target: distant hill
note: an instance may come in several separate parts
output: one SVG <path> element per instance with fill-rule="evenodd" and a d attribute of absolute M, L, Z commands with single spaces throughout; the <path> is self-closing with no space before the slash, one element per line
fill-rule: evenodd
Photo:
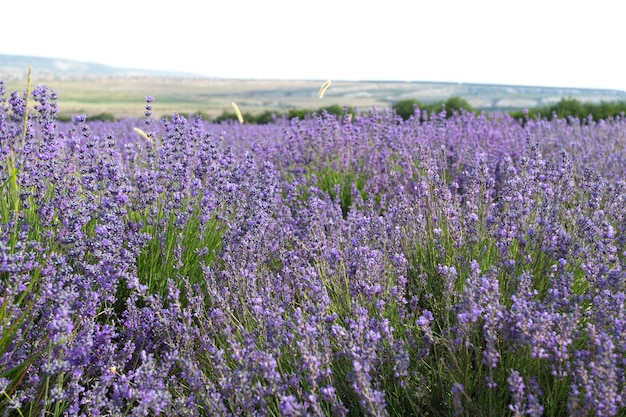
<path fill-rule="evenodd" d="M 402 99 L 415 98 L 424 102 L 444 100 L 449 97 L 456 96 L 464 98 L 471 104 L 473 108 L 487 111 L 496 110 L 505 111 L 545 106 L 549 106 L 558 102 L 563 98 L 577 99 L 582 102 L 590 102 L 595 103 L 617 101 L 626 101 L 626 91 L 606 89 L 529 86 L 511 85 L 456 83 L 432 83 L 416 82 L 406 84 L 414 86 L 402 94 Z"/>
<path fill-rule="evenodd" d="M 453 96 L 462 97 L 476 110 L 493 111 L 512 111 L 553 105 L 564 98 L 594 103 L 626 100 L 626 91 L 597 89 L 438 82 L 365 80 L 361 81 L 332 80 L 332 85 L 320 102 L 318 95 L 319 89 L 324 80 L 281 80 L 225 79 L 201 76 L 197 74 L 111 67 L 106 65 L 60 59 L 0 54 L 0 80 L 4 80 L 8 91 L 23 89 L 29 65 L 33 68 L 32 83 L 43 83 L 58 91 L 61 114 L 70 114 L 107 112 L 119 116 L 142 116 L 144 96 L 155 96 L 154 113 L 158 115 L 199 111 L 214 116 L 231 109 L 231 102 L 236 101 L 243 112 L 260 113 L 267 110 L 283 113 L 293 109 L 316 109 L 322 106 L 335 105 L 357 107 L 361 109 L 384 108 L 401 100 L 416 99 L 423 103 L 444 101 Z"/>
<path fill-rule="evenodd" d="M 115 77 L 138 76 L 167 77 L 198 77 L 198 75 L 190 73 L 171 72 L 143 69 L 121 68 L 109 66 L 102 64 L 62 59 L 28 56 L 0 54 L 0 79 L 6 79 L 17 80 L 25 78 L 29 66 L 31 66 L 39 78 L 52 79 L 62 79 L 92 77 Z"/>

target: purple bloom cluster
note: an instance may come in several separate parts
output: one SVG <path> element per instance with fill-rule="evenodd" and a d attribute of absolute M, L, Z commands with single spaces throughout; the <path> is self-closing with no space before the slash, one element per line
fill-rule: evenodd
<path fill-rule="evenodd" d="M 626 411 L 626 233 L 626 118 L 597 122 L 528 120 L 522 123 L 502 114 L 419 114 L 405 122 L 387 109 L 339 119 L 324 113 L 302 120 L 278 119 L 270 125 L 212 124 L 177 114 L 162 120 L 151 119 L 153 97 L 146 97 L 146 118 L 97 123 L 78 115 L 71 124 L 57 122 L 56 92 L 39 85 L 30 96 L 7 92 L 0 85 L 0 415 L 288 415 L 582 415 L 613 416 Z"/>

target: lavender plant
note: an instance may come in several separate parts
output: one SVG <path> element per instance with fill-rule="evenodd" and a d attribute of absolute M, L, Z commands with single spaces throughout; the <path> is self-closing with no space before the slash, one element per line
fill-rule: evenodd
<path fill-rule="evenodd" d="M 146 118 L 103 122 L 78 115 L 71 124 L 56 121 L 56 93 L 44 86 L 8 95 L 0 82 L 0 298 L 0 415 L 409 415 L 612 416 L 625 414 L 624 219 L 624 118 L 582 123 L 536 120 L 517 121 L 504 114 L 422 113 L 403 121 L 390 108 L 343 118 L 324 113 L 302 120 L 277 119 L 269 125 L 215 124 L 177 114 L 162 120 L 151 119 L 153 97 L 146 97 Z"/>

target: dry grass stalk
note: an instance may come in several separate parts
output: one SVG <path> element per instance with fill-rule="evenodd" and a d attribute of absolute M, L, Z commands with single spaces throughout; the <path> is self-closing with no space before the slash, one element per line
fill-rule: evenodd
<path fill-rule="evenodd" d="M 326 91 L 329 87 L 331 85 L 331 81 L 329 80 L 328 79 L 321 87 L 319 93 L 319 98 L 321 99 Z"/>
<path fill-rule="evenodd" d="M 238 120 L 241 125 L 242 123 L 243 125 L 244 121 L 242 114 L 240 110 L 235 102 L 232 102 L 231 104 L 236 114 Z"/>
<path fill-rule="evenodd" d="M 154 142 L 151 137 L 142 130 L 136 127 L 135 127 L 132 129 L 142 137 L 152 144 L 154 144 Z"/>

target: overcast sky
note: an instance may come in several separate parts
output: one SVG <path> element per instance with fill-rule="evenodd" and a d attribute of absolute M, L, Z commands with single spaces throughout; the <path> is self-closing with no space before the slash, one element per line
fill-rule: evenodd
<path fill-rule="evenodd" d="M 209 76 L 238 78 L 340 80 L 402 80 L 602 88 L 626 90 L 625 40 L 626 2 L 619 0 L 570 1 L 552 0 L 428 0 L 373 0 L 369 1 L 327 0 L 302 1 L 294 0 L 176 0 L 172 1 L 116 0 L 97 1 L 51 0 L 32 0 L 21 2 L 13 0 L 2 3 L 0 53 L 54 57 L 100 63 L 120 67 L 183 71 Z"/>

